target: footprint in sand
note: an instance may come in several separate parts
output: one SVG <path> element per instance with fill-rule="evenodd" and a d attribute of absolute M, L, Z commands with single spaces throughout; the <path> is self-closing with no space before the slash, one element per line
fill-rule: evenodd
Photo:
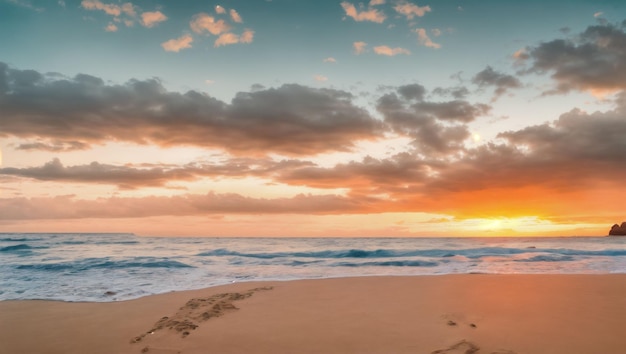
<path fill-rule="evenodd" d="M 463 340 L 447 348 L 434 351 L 430 354 L 472 354 L 476 353 L 481 349 L 477 345 L 471 342 Z"/>
<path fill-rule="evenodd" d="M 195 298 L 190 300 L 171 317 L 166 316 L 157 321 L 151 329 L 143 334 L 135 337 L 129 342 L 133 343 L 137 343 L 142 341 L 148 335 L 164 329 L 174 330 L 181 334 L 182 339 L 186 337 L 199 326 L 198 323 L 203 322 L 215 317 L 219 317 L 228 312 L 239 309 L 232 302 L 242 300 L 252 296 L 255 292 L 265 290 L 271 290 L 273 287 L 264 287 L 262 288 L 255 288 L 243 293 L 225 293 L 217 294 L 207 298 Z M 143 349 L 151 350 L 147 347 Z"/>
<path fill-rule="evenodd" d="M 430 354 L 480 354 L 480 347 L 474 343 L 466 340 L 462 340 L 447 348 L 434 351 Z M 499 350 L 495 352 L 491 352 L 490 354 L 516 354 L 515 352 L 508 350 Z"/>

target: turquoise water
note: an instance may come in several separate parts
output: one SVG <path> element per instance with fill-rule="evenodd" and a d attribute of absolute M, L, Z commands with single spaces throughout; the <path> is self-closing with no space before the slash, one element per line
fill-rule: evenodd
<path fill-rule="evenodd" d="M 17 299 L 50 299 L 70 301 L 118 301 L 177 290 L 186 290 L 236 282 L 259 280 L 283 280 L 372 275 L 426 275 L 470 273 L 529 274 L 545 273 L 558 274 L 572 273 L 583 274 L 626 273 L 626 237 L 510 238 L 273 238 L 169 238 L 139 237 L 129 234 L 0 234 L 0 300 Z"/>

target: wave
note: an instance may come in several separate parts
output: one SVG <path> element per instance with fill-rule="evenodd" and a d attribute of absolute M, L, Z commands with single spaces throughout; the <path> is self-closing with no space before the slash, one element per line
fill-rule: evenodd
<path fill-rule="evenodd" d="M 55 271 L 84 271 L 92 269 L 117 269 L 140 268 L 195 268 L 192 266 L 181 262 L 165 259 L 143 258 L 139 258 L 124 260 L 110 260 L 103 258 L 91 258 L 72 262 L 51 263 L 33 264 L 23 264 L 16 267 L 17 269 L 26 270 Z"/>
<path fill-rule="evenodd" d="M 574 257 L 573 256 L 553 254 L 554 255 L 539 255 L 535 256 L 525 259 L 518 259 L 514 261 L 518 262 L 559 262 L 574 261 Z"/>
<path fill-rule="evenodd" d="M 8 237 L 4 238 L 0 238 L 0 242 L 24 242 L 39 241 L 43 240 L 40 238 L 15 238 Z"/>
<path fill-rule="evenodd" d="M 434 267 L 438 265 L 438 262 L 418 261 L 410 261 L 391 261 L 369 262 L 358 263 L 354 262 L 339 262 L 331 265 L 333 266 L 342 267 L 365 267 L 369 266 L 380 267 Z"/>
<path fill-rule="evenodd" d="M 471 259 L 479 259 L 484 257 L 503 256 L 508 256 L 526 254 L 539 254 L 539 260 L 543 254 L 550 254 L 566 256 L 626 256 L 626 250 L 607 249 L 603 250 L 551 249 L 537 249 L 517 248 L 495 247 L 485 247 L 481 248 L 472 248 L 451 250 L 447 249 L 403 250 L 386 249 L 368 250 L 359 249 L 337 250 L 329 250 L 309 252 L 264 252 L 254 253 L 240 252 L 223 248 L 198 253 L 197 256 L 204 257 L 226 257 L 224 256 L 264 259 L 287 258 L 315 258 L 330 259 L 353 258 L 365 259 L 370 258 L 389 258 L 412 257 L 447 258 L 462 256 Z"/>
<path fill-rule="evenodd" d="M 13 245 L 0 248 L 0 252 L 12 252 L 27 251 L 35 249 L 48 248 L 46 247 L 35 247 L 25 244 L 16 244 L 18 245 Z"/>

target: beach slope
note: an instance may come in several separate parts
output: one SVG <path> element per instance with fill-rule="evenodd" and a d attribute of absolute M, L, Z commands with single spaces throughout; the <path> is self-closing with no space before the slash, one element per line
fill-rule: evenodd
<path fill-rule="evenodd" d="M 164 294 L 128 301 L 104 303 L 73 303 L 49 301 L 0 301 L 0 353 L 93 353 L 199 353 L 372 353 L 557 354 L 626 353 L 626 275 L 485 275 L 473 274 L 406 277 L 370 277 L 270 282 L 241 283 L 198 290 Z"/>

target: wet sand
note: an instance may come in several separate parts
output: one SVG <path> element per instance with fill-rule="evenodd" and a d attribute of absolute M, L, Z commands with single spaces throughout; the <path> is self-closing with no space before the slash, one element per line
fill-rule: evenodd
<path fill-rule="evenodd" d="M 151 296 L 135 300 L 106 303 L 73 303 L 50 301 L 0 301 L 0 353 L 82 353 L 185 353 L 354 353 L 497 354 L 558 354 L 625 353 L 626 346 L 626 275 L 480 275 L 476 274 L 408 277 L 373 277 L 245 283 Z"/>

